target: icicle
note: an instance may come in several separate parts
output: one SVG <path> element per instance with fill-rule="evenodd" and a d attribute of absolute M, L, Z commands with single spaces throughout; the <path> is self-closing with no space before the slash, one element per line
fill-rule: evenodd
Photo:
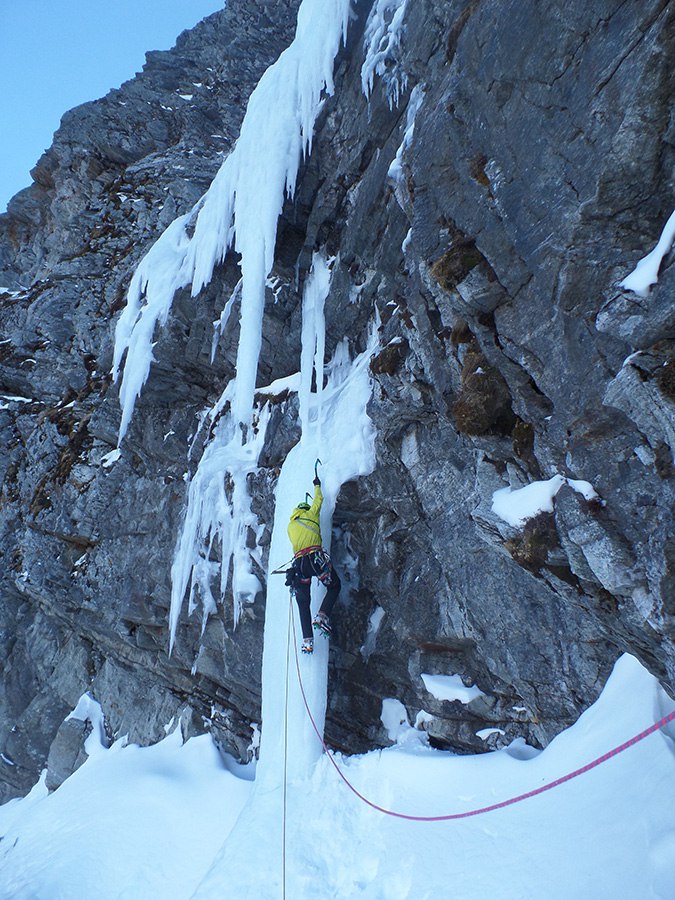
<path fill-rule="evenodd" d="M 411 93 L 406 113 L 406 126 L 403 139 L 391 164 L 387 173 L 388 177 L 397 182 L 403 182 L 403 158 L 406 151 L 412 143 L 414 133 L 415 119 L 424 99 L 424 85 L 416 85 Z"/>
<path fill-rule="evenodd" d="M 184 598 L 188 595 L 190 613 L 195 609 L 198 595 L 202 604 L 202 633 L 210 615 L 216 610 L 217 600 L 213 592 L 214 583 L 218 585 L 218 598 L 224 595 L 230 573 L 232 577 L 233 619 L 236 628 L 244 605 L 254 600 L 262 585 L 251 569 L 251 552 L 247 546 L 249 529 L 257 535 L 258 522 L 251 510 L 247 479 L 256 470 L 258 457 L 264 443 L 269 411 L 267 405 L 261 411 L 255 428 L 249 428 L 244 442 L 239 424 L 229 411 L 221 415 L 189 486 L 186 514 L 176 548 L 171 572 L 172 586 L 170 617 L 170 651 L 175 643 L 177 625 Z M 228 396 L 227 390 L 215 408 L 220 411 Z M 220 561 L 215 558 L 215 551 L 219 551 Z"/>
<path fill-rule="evenodd" d="M 122 441 L 131 419 L 136 401 L 146 380 L 153 358 L 153 340 L 157 323 L 165 325 L 175 292 L 189 282 L 184 273 L 183 258 L 188 242 L 185 226 L 189 216 L 182 216 L 174 221 L 140 263 L 133 277 L 128 291 L 127 304 L 121 315 L 116 328 L 112 375 L 116 381 L 119 377 L 121 364 L 125 352 L 124 374 L 120 388 L 120 401 L 122 412 L 118 445 Z"/>
<path fill-rule="evenodd" d="M 127 305 L 117 326 L 113 374 L 118 380 L 126 353 L 120 389 L 122 413 L 118 442 L 124 439 L 136 401 L 149 374 L 156 328 L 166 322 L 175 291 L 190 285 L 193 297 L 210 281 L 215 267 L 232 248 L 240 254 L 241 280 L 227 303 L 216 329 L 213 351 L 236 299 L 240 299 L 240 330 L 235 377 L 205 420 L 214 430 L 189 487 L 187 508 L 172 567 L 172 594 L 170 618 L 170 643 L 173 648 L 181 606 L 187 592 L 191 611 L 200 597 L 203 605 L 203 628 L 217 601 L 211 586 L 220 570 L 219 593 L 223 594 L 231 569 L 235 625 L 245 602 L 252 601 L 260 587 L 251 565 L 251 553 L 246 545 L 249 531 L 258 527 L 250 508 L 247 479 L 254 470 L 263 444 L 267 413 L 262 411 L 257 428 L 253 428 L 255 384 L 262 339 L 262 326 L 266 285 L 274 260 L 277 224 L 286 196 L 293 194 L 301 158 L 310 151 L 313 128 L 325 96 L 333 93 L 333 60 L 347 31 L 351 0 L 302 0 L 293 42 L 264 74 L 250 98 L 237 143 L 221 167 L 208 191 L 190 213 L 179 218 L 166 230 L 139 265 L 130 286 Z M 316 345 L 316 355 L 323 361 L 323 346 Z"/>
<path fill-rule="evenodd" d="M 235 302 L 241 299 L 242 285 L 242 278 L 237 283 L 219 318 L 214 324 L 214 332 L 212 342 L 211 359 L 211 363 L 214 362 L 217 349 L 218 343 L 228 323 Z"/>
<path fill-rule="evenodd" d="M 375 75 L 381 76 L 384 84 L 390 108 L 398 104 L 401 93 L 405 90 L 407 83 L 407 76 L 397 61 L 397 56 L 401 43 L 407 0 L 376 0 L 368 19 L 364 37 L 365 58 L 361 71 L 362 90 L 366 98 L 370 98 L 374 84 Z"/>
<path fill-rule="evenodd" d="M 333 92 L 333 61 L 347 30 L 351 0 L 303 0 L 299 10 L 295 39 L 266 72 L 251 95 L 237 143 L 221 167 L 207 193 L 188 215 L 180 217 L 167 229 L 140 264 L 130 287 L 126 308 L 117 328 L 113 376 L 119 378 L 121 361 L 126 352 L 120 395 L 123 413 L 118 441 L 123 439 L 152 362 L 152 345 L 157 324 L 164 325 L 176 290 L 191 284 L 193 297 L 210 281 L 215 267 L 232 247 L 241 255 L 242 293 L 240 326 L 241 332 L 236 365 L 237 387 L 231 402 L 236 419 L 245 424 L 250 422 L 260 344 L 266 280 L 273 265 L 277 224 L 286 194 L 292 196 L 302 155 L 310 152 L 314 125 L 325 95 Z M 194 223 L 193 237 L 187 238 L 186 223 Z"/>
<path fill-rule="evenodd" d="M 320 410 L 323 387 L 325 342 L 324 304 L 330 289 L 332 260 L 327 260 L 322 254 L 314 253 L 309 279 L 304 292 L 301 343 L 301 383 L 299 391 L 299 400 L 301 427 L 304 434 L 308 433 L 311 421 L 320 424 Z M 316 384 L 316 391 L 312 400 L 311 384 L 314 379 Z"/>

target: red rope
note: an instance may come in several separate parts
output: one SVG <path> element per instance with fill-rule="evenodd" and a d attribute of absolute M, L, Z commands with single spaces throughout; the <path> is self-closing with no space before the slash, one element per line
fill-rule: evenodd
<path fill-rule="evenodd" d="M 354 787 L 337 764 L 312 716 L 303 685 L 299 663 L 295 625 L 293 621 L 293 631 L 296 666 L 301 693 L 306 710 L 314 730 L 328 758 L 340 777 L 349 789 L 362 801 L 372 808 L 386 815 L 408 820 L 426 822 L 443 821 L 466 818 L 490 812 L 509 806 L 550 790 L 591 770 L 646 738 L 675 719 L 675 710 L 635 736 L 585 765 L 563 776 L 533 790 L 494 804 L 460 813 L 432 816 L 417 816 L 389 810 L 369 800 Z"/>

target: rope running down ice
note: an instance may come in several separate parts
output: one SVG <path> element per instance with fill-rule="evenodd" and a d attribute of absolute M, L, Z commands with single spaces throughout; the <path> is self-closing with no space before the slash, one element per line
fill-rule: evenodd
<path fill-rule="evenodd" d="M 289 618 L 287 630 L 286 668 L 285 685 L 285 707 L 284 730 L 284 770 L 283 793 L 282 836 L 282 898 L 285 900 L 286 896 L 286 834 L 287 812 L 287 784 L 288 762 L 288 706 L 289 684 L 290 656 L 290 637 L 292 617 L 292 607 L 289 605 Z M 295 629 L 293 624 L 293 631 L 295 636 Z"/>
<path fill-rule="evenodd" d="M 310 710 L 303 685 L 299 662 L 295 624 L 293 620 L 293 634 L 296 666 L 303 702 L 313 728 L 328 758 L 340 777 L 346 785 L 359 799 L 370 807 L 386 815 L 413 821 L 426 822 L 446 821 L 472 817 L 509 806 L 550 790 L 591 770 L 656 732 L 675 719 L 675 710 L 670 713 L 643 731 L 582 767 L 533 790 L 488 806 L 459 813 L 431 816 L 419 816 L 402 813 L 387 809 L 369 800 L 354 787 L 339 767 L 323 738 Z"/>

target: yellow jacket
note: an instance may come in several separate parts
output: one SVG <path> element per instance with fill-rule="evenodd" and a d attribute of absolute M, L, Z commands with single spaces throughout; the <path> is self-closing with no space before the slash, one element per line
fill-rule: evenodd
<path fill-rule="evenodd" d="M 320 527 L 320 513 L 323 497 L 320 485 L 315 485 L 313 503 L 309 509 L 304 509 L 297 507 L 293 510 L 287 530 L 293 548 L 294 556 L 310 547 L 320 547 L 322 543 Z"/>

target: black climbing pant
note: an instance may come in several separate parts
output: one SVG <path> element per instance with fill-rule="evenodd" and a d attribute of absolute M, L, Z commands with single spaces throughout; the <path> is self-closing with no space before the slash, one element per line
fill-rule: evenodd
<path fill-rule="evenodd" d="M 312 638 L 312 624 L 310 604 L 310 592 L 311 580 L 314 576 L 326 587 L 327 591 L 319 611 L 329 617 L 339 594 L 341 586 L 341 582 L 333 566 L 329 554 L 321 549 L 295 559 L 287 577 L 287 581 L 295 596 L 298 606 L 303 638 Z"/>

